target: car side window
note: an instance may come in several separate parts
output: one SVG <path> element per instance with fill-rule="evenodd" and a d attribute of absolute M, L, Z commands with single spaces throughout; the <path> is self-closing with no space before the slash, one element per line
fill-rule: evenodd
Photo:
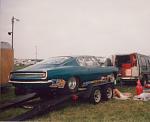
<path fill-rule="evenodd" d="M 99 66 L 99 64 L 97 60 L 93 57 L 87 57 L 85 58 L 86 66 Z"/>
<path fill-rule="evenodd" d="M 78 59 L 77 60 L 80 66 L 100 66 L 100 65 L 97 60 L 93 57 L 78 57 Z"/>
<path fill-rule="evenodd" d="M 93 61 L 89 58 L 91 57 L 86 57 L 85 60 L 87 66 L 93 66 Z"/>
<path fill-rule="evenodd" d="M 78 57 L 77 60 L 80 66 L 86 66 L 85 59 L 84 57 Z"/>
<path fill-rule="evenodd" d="M 96 58 L 92 57 L 91 58 L 92 62 L 93 60 L 93 65 L 96 66 L 100 66 L 100 64 Z"/>

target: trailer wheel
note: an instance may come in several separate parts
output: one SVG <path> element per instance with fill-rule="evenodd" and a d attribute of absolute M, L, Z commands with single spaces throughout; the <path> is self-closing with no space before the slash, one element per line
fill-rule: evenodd
<path fill-rule="evenodd" d="M 78 91 L 79 83 L 79 82 L 78 78 L 74 77 L 72 77 L 68 79 L 67 84 L 67 89 L 70 91 L 68 92 L 74 93 Z"/>
<path fill-rule="evenodd" d="M 108 100 L 112 98 L 113 96 L 113 88 L 109 85 L 107 86 L 105 86 L 102 90 L 102 97 L 104 100 Z"/>
<path fill-rule="evenodd" d="M 93 88 L 93 89 L 90 96 L 90 102 L 94 104 L 98 104 L 101 100 L 102 96 L 101 98 L 101 92 L 99 88 Z"/>
<path fill-rule="evenodd" d="M 109 86 L 106 88 L 106 97 L 108 100 L 112 98 L 113 96 L 113 88 Z"/>

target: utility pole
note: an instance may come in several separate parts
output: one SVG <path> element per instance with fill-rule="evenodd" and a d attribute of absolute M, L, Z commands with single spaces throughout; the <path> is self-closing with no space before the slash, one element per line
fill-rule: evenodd
<path fill-rule="evenodd" d="M 13 46 L 13 35 L 14 31 L 13 33 L 14 27 L 14 17 L 13 15 L 11 22 L 12 20 L 12 49 L 14 49 Z"/>
<path fill-rule="evenodd" d="M 12 36 L 12 49 L 14 49 L 14 39 L 13 41 L 14 35 L 14 22 L 15 20 L 18 21 L 20 20 L 18 19 L 13 16 L 11 20 L 12 26 L 12 31 L 7 33 Z"/>
<path fill-rule="evenodd" d="M 35 52 L 36 64 L 37 62 L 37 46 L 35 46 Z"/>
<path fill-rule="evenodd" d="M 15 20 L 18 21 L 20 20 L 18 19 L 13 16 L 11 20 L 12 28 L 11 32 L 7 32 L 9 33 L 7 34 L 12 36 L 12 46 L 13 58 L 13 64 L 12 71 L 14 68 L 14 43 L 13 45 L 14 41 L 13 43 L 14 31 L 14 22 Z"/>

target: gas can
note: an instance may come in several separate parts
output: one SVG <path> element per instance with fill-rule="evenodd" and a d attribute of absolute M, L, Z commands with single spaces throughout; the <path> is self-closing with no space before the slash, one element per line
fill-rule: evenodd
<path fill-rule="evenodd" d="M 139 95 L 142 93 L 143 93 L 143 88 L 139 79 L 137 82 L 136 90 L 136 94 Z"/>

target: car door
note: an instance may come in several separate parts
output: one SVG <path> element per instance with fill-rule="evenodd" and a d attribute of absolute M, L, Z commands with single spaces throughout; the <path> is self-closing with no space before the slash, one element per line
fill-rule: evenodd
<path fill-rule="evenodd" d="M 88 76 L 90 80 L 95 80 L 100 78 L 100 71 L 99 67 L 100 69 L 100 64 L 98 62 L 94 57 L 90 56 L 86 57 L 85 58 L 86 67 L 88 68 Z"/>
<path fill-rule="evenodd" d="M 80 78 L 80 80 L 84 82 L 85 81 L 89 81 L 91 78 L 88 66 L 86 62 L 86 56 L 81 56 L 77 58 L 77 61 L 80 66 L 77 68 L 79 68 L 78 75 Z"/>

